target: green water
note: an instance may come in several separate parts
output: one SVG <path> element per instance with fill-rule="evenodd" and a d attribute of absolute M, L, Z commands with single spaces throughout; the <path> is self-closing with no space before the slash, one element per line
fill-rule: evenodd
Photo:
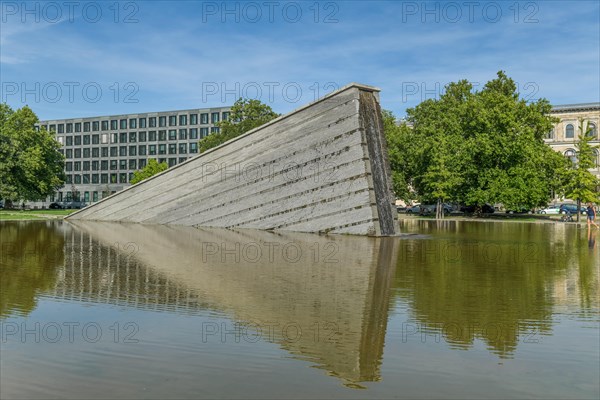
<path fill-rule="evenodd" d="M 52 221 L 0 222 L 0 398 L 565 398 L 598 398 L 600 394 L 600 280 L 599 233 L 567 224 L 402 220 L 401 230 L 412 235 L 385 239 L 247 231 L 203 230 L 179 227 Z"/>

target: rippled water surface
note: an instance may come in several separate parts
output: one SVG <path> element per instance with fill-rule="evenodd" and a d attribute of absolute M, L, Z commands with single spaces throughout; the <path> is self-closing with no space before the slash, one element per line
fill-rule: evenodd
<path fill-rule="evenodd" d="M 1 255 L 0 260 L 0 398 L 499 398 L 600 398 L 599 234 L 572 225 L 521 223 L 405 220 L 401 224 L 406 236 L 380 239 L 343 236 L 326 236 L 250 231 L 199 230 L 192 228 L 83 222 L 0 222 Z"/>

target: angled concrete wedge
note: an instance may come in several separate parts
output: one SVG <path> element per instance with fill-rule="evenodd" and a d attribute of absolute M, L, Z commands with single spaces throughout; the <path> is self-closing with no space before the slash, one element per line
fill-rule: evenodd
<path fill-rule="evenodd" d="M 358 84 L 351 84 L 316 101 L 278 118 L 245 134 L 70 215 L 68 219 L 232 228 L 246 228 L 323 233 L 339 233 L 381 236 L 397 234 L 396 212 L 391 187 L 391 177 L 377 88 Z"/>

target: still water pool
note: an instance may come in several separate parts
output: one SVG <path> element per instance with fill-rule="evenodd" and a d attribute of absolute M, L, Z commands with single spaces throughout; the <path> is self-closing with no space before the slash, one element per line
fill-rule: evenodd
<path fill-rule="evenodd" d="M 401 230 L 412 235 L 392 238 L 325 236 L 240 230 L 234 231 L 146 225 L 56 221 L 0 223 L 0 398 L 525 398 L 600 398 L 600 278 L 599 234 L 573 225 L 494 222 L 402 220 Z"/>

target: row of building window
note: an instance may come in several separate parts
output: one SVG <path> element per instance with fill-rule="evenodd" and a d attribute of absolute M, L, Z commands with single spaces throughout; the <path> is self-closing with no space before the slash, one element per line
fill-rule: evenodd
<path fill-rule="evenodd" d="M 176 143 L 152 145 L 137 145 L 123 146 L 101 147 L 87 148 L 65 149 L 58 150 L 64 154 L 66 159 L 89 158 L 99 158 L 136 156 L 172 154 L 194 154 L 198 153 L 198 142 L 184 142 L 182 143 Z M 70 164 L 67 161 L 66 165 Z"/>
<path fill-rule="evenodd" d="M 128 173 L 122 172 L 123 173 L 99 174 L 77 174 L 73 175 L 67 174 L 66 177 L 65 184 L 73 185 L 80 184 L 127 184 L 133 177 L 133 172 Z"/>
<path fill-rule="evenodd" d="M 68 133 L 90 132 L 115 130 L 140 129 L 158 127 L 186 126 L 190 125 L 207 124 L 215 124 L 219 122 L 228 120 L 230 116 L 230 112 L 212 112 L 214 113 L 188 114 L 165 116 L 117 119 L 85 122 L 66 123 L 42 125 L 45 129 L 59 134 Z"/>
<path fill-rule="evenodd" d="M 564 134 L 565 139 L 575 139 L 575 125 L 568 123 L 570 124 L 565 125 Z M 597 138 L 598 132 L 597 128 L 595 124 L 590 122 L 587 126 L 588 131 L 587 135 L 591 137 Z M 555 130 L 553 129 L 547 136 L 548 139 L 555 139 Z"/>
<path fill-rule="evenodd" d="M 129 183 L 133 176 L 133 172 L 121 172 L 117 173 L 74 174 L 67 174 L 66 177 L 65 184 L 71 185 L 74 184 L 125 184 Z M 171 167 L 179 163 L 185 162 L 188 158 L 182 157 L 178 158 L 159 158 L 157 162 L 165 162 Z M 146 160 L 138 160 L 138 167 L 143 168 L 146 164 Z M 135 160 L 129 160 L 129 163 L 137 161 Z M 132 170 L 136 168 L 128 168 Z"/>
<path fill-rule="evenodd" d="M 86 191 L 82 193 L 78 192 L 67 191 L 63 192 L 61 191 L 56 194 L 56 196 L 51 196 L 50 201 L 52 202 L 56 201 L 60 202 L 67 201 L 85 201 L 86 203 L 99 201 L 101 198 L 106 197 L 112 194 L 116 193 L 116 191 L 101 191 L 103 192 L 95 191 Z M 91 192 L 91 197 L 89 196 Z"/>
<path fill-rule="evenodd" d="M 567 149 L 563 154 L 566 158 L 570 159 L 572 163 L 576 164 L 577 162 L 577 154 L 576 150 L 572 149 Z M 600 153 L 597 149 L 593 149 L 595 164 L 595 168 L 600 168 Z"/>
<path fill-rule="evenodd" d="M 68 146 L 72 146 L 104 144 L 108 144 L 110 138 L 110 143 L 127 143 L 163 141 L 182 140 L 194 140 L 201 139 L 209 135 L 209 130 L 209 128 L 192 128 L 189 129 L 149 131 L 112 133 L 108 134 L 109 133 L 89 135 L 62 136 L 58 137 L 58 141 L 61 145 Z M 211 127 L 210 133 L 219 133 L 219 127 Z"/>
<path fill-rule="evenodd" d="M 95 161 L 93 162 L 72 162 L 66 163 L 65 169 L 68 173 L 73 171 L 77 172 L 84 171 L 88 171 L 109 170 L 109 161 L 103 161 L 101 162 Z M 110 160 L 110 170 L 137 170 L 138 168 L 144 168 L 147 162 L 146 159 L 132 159 L 128 160 Z"/>

